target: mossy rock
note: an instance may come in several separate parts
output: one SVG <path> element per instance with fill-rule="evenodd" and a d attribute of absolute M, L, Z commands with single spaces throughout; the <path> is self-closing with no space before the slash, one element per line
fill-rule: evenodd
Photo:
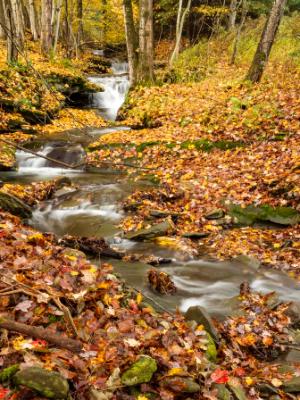
<path fill-rule="evenodd" d="M 45 397 L 51 399 L 63 400 L 68 398 L 69 389 L 69 385 L 66 379 L 56 372 L 52 372 L 38 367 L 28 367 L 16 373 L 14 377 L 14 383 L 19 386 L 23 386 L 35 391 L 40 395 Z"/>
<path fill-rule="evenodd" d="M 285 382 L 281 388 L 283 390 L 288 393 L 300 393 L 300 377 L 294 377 L 289 381 Z"/>
<path fill-rule="evenodd" d="M 30 218 L 32 214 L 32 211 L 30 207 L 21 200 L 14 196 L 10 194 L 6 193 L 0 191 L 0 209 L 9 212 L 14 215 L 18 216 L 22 218 Z"/>
<path fill-rule="evenodd" d="M 157 364 L 155 360 L 149 356 L 143 354 L 130 368 L 125 371 L 121 377 L 121 383 L 127 386 L 132 386 L 143 383 L 146 383 L 150 381 L 154 373 L 157 369 Z"/>
<path fill-rule="evenodd" d="M 216 345 L 211 335 L 207 332 L 206 333 L 208 342 L 207 347 L 205 354 L 208 360 L 212 362 L 216 362 L 217 358 L 217 350 Z"/>
<path fill-rule="evenodd" d="M 169 232 L 174 230 L 174 225 L 170 217 L 160 223 L 156 224 L 153 225 L 148 228 L 137 230 L 139 231 L 131 232 L 127 233 L 125 236 L 126 239 L 140 241 L 144 241 L 153 239 L 157 237 L 164 236 Z"/>
<path fill-rule="evenodd" d="M 246 207 L 243 207 L 237 204 L 232 203 L 227 206 L 230 216 L 232 216 L 237 224 L 246 225 L 251 225 L 256 222 L 263 221 L 271 222 L 282 225 L 294 225 L 300 222 L 300 212 L 290 207 L 272 207 L 268 205 L 264 205 L 258 206 L 251 205 Z"/>

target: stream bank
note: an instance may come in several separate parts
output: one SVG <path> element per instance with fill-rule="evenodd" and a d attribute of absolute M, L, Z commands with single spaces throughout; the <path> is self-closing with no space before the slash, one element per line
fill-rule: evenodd
<path fill-rule="evenodd" d="M 26 261 L 21 254 L 17 254 L 16 262 L 8 258 L 8 266 L 13 265 L 23 277 L 21 282 L 38 282 L 34 289 L 42 293 L 46 284 L 55 289 L 55 296 L 66 297 L 72 306 L 75 326 L 85 347 L 76 364 L 69 365 L 69 360 L 75 358 L 63 350 L 60 354 L 60 363 L 51 353 L 43 358 L 42 365 L 50 362 L 51 367 L 61 372 L 72 384 L 73 395 L 77 398 L 97 398 L 104 391 L 106 398 L 150 398 L 154 396 L 168 399 L 198 396 L 200 388 L 205 399 L 213 395 L 219 398 L 258 399 L 258 383 L 267 382 L 272 387 L 267 389 L 284 399 L 285 394 L 271 383 L 274 377 L 282 379 L 280 387 L 294 375 L 295 370 L 278 374 L 278 369 L 271 364 L 260 364 L 252 354 L 244 353 L 238 362 L 234 346 L 229 348 L 230 355 L 225 357 L 221 348 L 218 361 L 220 368 L 215 364 L 215 349 L 207 355 L 210 339 L 202 325 L 190 327 L 180 315 L 159 314 L 150 306 L 158 303 L 167 310 L 173 311 L 178 307 L 183 311 L 194 305 L 206 307 L 211 314 L 223 319 L 232 312 L 240 283 L 250 281 L 252 289 L 264 292 L 276 290 L 280 296 L 276 304 L 272 303 L 276 313 L 275 332 L 285 335 L 283 327 L 294 322 L 284 315 L 281 301 L 297 300 L 299 288 L 297 282 L 278 271 L 262 268 L 260 264 L 248 257 L 222 262 L 194 259 L 193 255 L 179 248 L 159 246 L 156 242 L 138 242 L 124 238 L 119 225 L 126 215 L 122 206 L 125 199 L 135 191 L 139 193 L 157 192 L 158 188 L 148 180 L 138 180 L 104 165 L 93 170 L 58 168 L 50 162 L 19 151 L 17 157 L 19 167 L 16 172 L 4 172 L 0 178 L 9 183 L 25 183 L 67 176 L 77 188 L 57 195 L 53 199 L 40 203 L 33 213 L 30 223 L 41 231 L 55 233 L 58 237 L 66 234 L 104 237 L 114 247 L 142 254 L 151 254 L 173 260 L 171 264 L 162 267 L 162 271 L 169 272 L 177 287 L 177 293 L 173 296 L 162 296 L 151 291 L 144 276 L 150 265 L 105 259 L 92 260 L 93 265 L 79 253 L 66 253 L 59 247 L 53 246 L 47 235 L 42 235 L 30 228 L 18 225 L 18 221 L 4 215 L 4 241 L 9 230 L 12 240 L 6 249 L 6 253 L 21 243 L 28 259 L 33 258 L 32 264 L 36 270 L 29 268 L 26 273 Z M 43 154 L 71 164 L 80 162 L 84 154 L 83 147 L 105 135 L 131 134 L 123 128 L 109 130 L 105 129 L 89 129 L 83 134 L 79 131 L 71 131 L 36 143 L 34 148 Z M 63 311 L 53 304 L 53 291 L 49 303 L 36 304 L 34 294 L 24 292 L 17 301 L 11 298 L 18 320 L 28 322 L 38 314 L 42 325 L 54 324 L 53 329 L 65 332 L 58 318 Z M 136 382 L 139 391 L 129 389 L 132 385 L 123 373 L 130 370 L 141 355 L 147 355 L 146 369 L 150 376 Z M 261 302 L 259 316 L 274 312 L 266 304 L 268 297 L 264 298 L 243 294 L 250 304 L 246 322 L 254 323 L 252 305 L 257 306 L 256 301 Z M 261 335 L 259 330 L 251 339 L 243 332 L 236 335 L 244 346 L 253 346 Z M 123 283 L 115 277 L 106 262 L 114 265 L 114 270 L 123 277 L 129 287 L 135 287 L 138 292 L 128 292 Z M 22 347 L 20 352 L 18 343 L 36 350 L 37 343 L 28 343 L 18 337 L 15 349 L 23 358 Z M 274 340 L 272 330 L 265 320 L 260 320 L 259 326 Z M 44 276 L 44 267 L 38 263 L 42 257 L 54 268 Z M 245 321 L 233 320 L 231 329 L 241 329 Z M 88 387 L 98 392 L 88 395 L 84 390 Z M 257 376 L 263 365 L 267 375 Z M 113 87 L 110 93 L 123 94 Z M 88 370 L 92 375 L 87 378 L 83 369 Z M 68 335 L 72 336 L 72 326 L 68 326 Z M 43 314 L 50 315 L 50 320 L 44 320 Z M 270 339 L 264 346 L 272 348 Z M 104 114 L 107 110 L 98 103 Z M 38 343 L 43 349 L 48 345 Z M 96 284 L 91 292 L 88 288 Z M 17 236 L 20 229 L 23 236 Z M 157 367 L 159 371 L 152 377 Z M 74 293 L 79 296 L 74 300 Z"/>

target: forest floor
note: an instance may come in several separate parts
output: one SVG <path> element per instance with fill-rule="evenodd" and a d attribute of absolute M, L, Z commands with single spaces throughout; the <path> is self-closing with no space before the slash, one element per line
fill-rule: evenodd
<path fill-rule="evenodd" d="M 300 279 L 300 174 L 300 90 L 299 69 L 291 66 L 270 65 L 261 84 L 253 85 L 242 80 L 246 71 L 222 63 L 216 74 L 198 83 L 172 84 L 137 89 L 131 93 L 123 110 L 123 123 L 140 129 L 107 134 L 89 146 L 90 152 L 88 159 L 92 165 L 101 165 L 101 161 L 108 159 L 115 162 L 135 160 L 138 166 L 149 169 L 138 176 L 157 182 L 157 186 L 147 192 L 136 192 L 126 201 L 126 209 L 133 211 L 123 222 L 123 227 L 126 232 L 151 226 L 151 214 L 154 210 L 161 212 L 161 216 L 171 216 L 174 223 L 173 236 L 205 237 L 196 240 L 200 252 L 222 260 L 245 254 L 258 258 L 265 265 L 288 272 L 290 276 Z"/>
<path fill-rule="evenodd" d="M 58 390 L 52 379 L 59 379 L 59 390 L 53 398 L 67 398 L 69 389 L 72 398 L 93 400 L 125 399 L 220 399 L 257 400 L 262 398 L 295 399 L 300 389 L 298 366 L 288 367 L 282 359 L 274 363 L 269 363 L 295 344 L 292 328 L 299 327 L 299 310 L 291 310 L 290 305 L 279 302 L 274 294 L 263 296 L 243 287 L 237 299 L 237 313 L 215 327 L 204 322 L 196 324 L 185 321 L 181 314 L 160 313 L 152 308 L 142 294 L 127 288 L 113 273 L 111 266 L 105 264 L 98 268 L 91 264 L 81 252 L 61 247 L 52 235 L 40 233 L 22 223 L 17 217 L 0 212 L 0 238 L 1 280 L 0 295 L 1 327 L 7 329 L 1 337 L 0 398 L 15 400 L 51 398 L 48 391 Z M 102 166 L 103 160 L 118 164 L 128 161 L 146 169 L 130 168 L 131 178 L 151 180 L 155 186 L 147 191 L 133 193 L 124 205 L 129 214 L 122 224 L 125 232 L 134 232 L 166 220 L 171 221 L 169 231 L 157 241 L 164 246 L 189 239 L 200 256 L 204 254 L 222 260 L 245 254 L 256 258 L 264 265 L 285 271 L 294 278 L 300 280 L 300 208 L 300 146 L 300 86 L 299 71 L 293 64 L 285 66 L 270 64 L 261 84 L 252 85 L 242 80 L 246 69 L 229 66 L 222 59 L 216 73 L 197 83 L 180 83 L 138 88 L 130 93 L 122 112 L 122 125 L 134 126 L 134 130 L 108 134 L 89 146 L 87 160 L 91 166 Z M 55 97 L 48 88 L 40 91 L 41 77 L 20 65 L 10 69 L 3 66 L 0 75 L 1 98 L 14 101 L 13 110 L 0 108 L 2 136 L 14 141 L 26 140 L 39 132 L 46 133 L 61 131 L 83 125 L 104 126 L 105 122 L 92 112 L 61 108 L 65 95 L 54 81 Z M 54 189 L 51 183 L 9 189 L 29 206 L 49 197 Z M 53 74 L 78 78 L 78 74 L 38 59 L 36 63 L 42 75 L 53 69 Z M 0 152 L 3 167 L 11 165 L 11 147 L 6 145 Z M 24 333 L 24 327 L 44 326 L 47 336 Z M 11 325 L 11 318 L 21 324 L 17 327 Z M 35 110 L 44 124 L 37 123 Z M 59 372 L 60 376 L 51 374 L 49 370 Z M 34 365 L 41 369 L 27 370 Z"/>

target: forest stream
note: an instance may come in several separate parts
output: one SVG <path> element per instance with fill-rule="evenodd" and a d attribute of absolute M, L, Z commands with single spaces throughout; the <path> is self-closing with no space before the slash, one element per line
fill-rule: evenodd
<path fill-rule="evenodd" d="M 56 177 L 68 176 L 79 189 L 61 190 L 50 200 L 44 202 L 34 211 L 30 224 L 43 232 L 52 232 L 59 236 L 67 234 L 71 235 L 104 237 L 114 248 L 138 254 L 152 254 L 159 257 L 171 258 L 173 262 L 159 267 L 171 276 L 177 288 L 176 294 L 171 296 L 163 296 L 155 293 L 148 287 L 146 275 L 149 265 L 138 262 L 127 262 L 111 259 L 105 260 L 111 263 L 116 271 L 126 282 L 130 286 L 136 288 L 170 311 L 174 311 L 177 307 L 184 312 L 191 306 L 200 305 L 206 308 L 212 315 L 221 318 L 230 313 L 232 297 L 238 294 L 240 284 L 244 281 L 249 281 L 252 289 L 263 292 L 276 291 L 282 300 L 298 300 L 300 287 L 295 280 L 278 271 L 260 268 L 255 261 L 245 257 L 238 258 L 234 261 L 220 262 L 183 256 L 181 252 L 149 242 L 136 242 L 124 239 L 118 225 L 126 213 L 122 210 L 122 201 L 136 189 L 142 189 L 152 184 L 130 181 L 126 175 L 109 168 L 97 171 L 75 170 L 59 168 L 51 162 L 19 150 L 17 151 L 18 172 L 4 172 L 2 178 L 5 182 L 22 183 L 52 179 Z M 84 156 L 84 146 L 106 133 L 129 127 L 111 127 L 66 132 L 33 144 L 36 151 L 69 164 L 80 162 Z M 102 116 L 109 120 L 115 120 L 118 110 L 124 101 L 129 85 L 126 63 L 113 62 L 113 75 L 102 77 L 90 77 L 91 82 L 103 84 L 105 91 L 91 96 L 89 107 L 98 108 Z M 91 260 L 97 264 L 104 260 Z"/>

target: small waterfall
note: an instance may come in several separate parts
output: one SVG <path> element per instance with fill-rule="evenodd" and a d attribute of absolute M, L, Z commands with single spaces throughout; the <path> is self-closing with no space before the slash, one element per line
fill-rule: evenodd
<path fill-rule="evenodd" d="M 56 174 L 60 172 L 70 171 L 70 169 L 66 169 L 62 166 L 56 163 L 41 157 L 32 154 L 24 151 L 17 151 L 16 155 L 18 164 L 18 172 L 21 173 L 27 172 L 47 174 L 46 175 Z M 77 144 L 73 145 L 68 143 L 57 143 L 53 142 L 55 143 L 48 144 L 36 151 L 37 153 L 51 158 L 55 160 L 63 162 L 70 165 L 80 163 L 83 159 L 85 154 L 82 146 Z"/>
<path fill-rule="evenodd" d="M 92 107 L 99 109 L 103 117 L 108 120 L 115 120 L 118 112 L 125 100 L 126 95 L 130 85 L 128 75 L 128 65 L 126 62 L 122 62 L 114 61 L 112 64 L 112 68 L 114 75 L 102 77 L 89 77 L 90 81 L 103 87 L 105 91 L 97 93 L 91 95 L 91 103 Z"/>

